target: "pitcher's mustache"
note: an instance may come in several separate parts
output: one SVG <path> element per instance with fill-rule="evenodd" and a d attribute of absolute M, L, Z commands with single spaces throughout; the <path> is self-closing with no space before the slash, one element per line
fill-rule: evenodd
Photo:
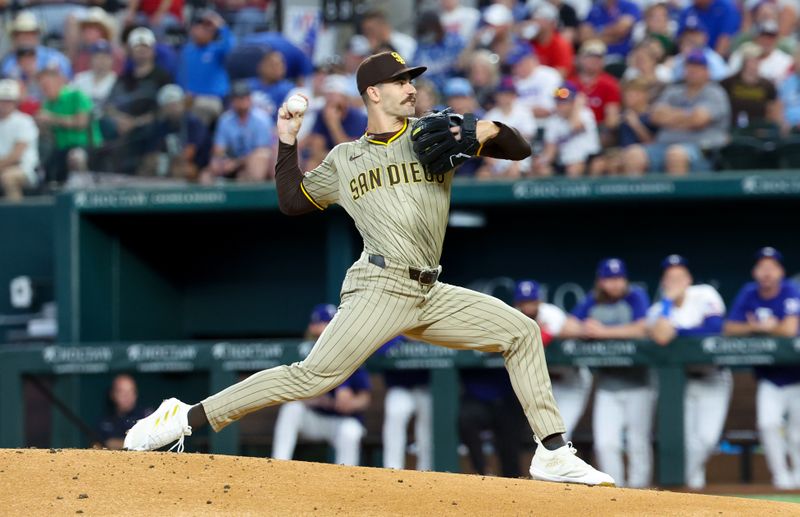
<path fill-rule="evenodd" d="M 416 96 L 415 95 L 411 95 L 407 97 L 402 103 L 406 103 L 415 102 L 416 98 Z"/>

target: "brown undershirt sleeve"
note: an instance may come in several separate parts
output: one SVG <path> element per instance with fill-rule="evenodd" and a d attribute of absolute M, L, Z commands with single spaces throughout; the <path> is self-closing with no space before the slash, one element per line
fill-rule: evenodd
<path fill-rule="evenodd" d="M 319 210 L 308 199 L 301 190 L 303 174 L 298 166 L 297 144 L 289 145 L 279 141 L 276 165 L 276 185 L 280 211 L 286 215 L 300 215 Z"/>
<path fill-rule="evenodd" d="M 517 130 L 497 121 L 492 121 L 499 127 L 499 131 L 496 136 L 485 142 L 478 152 L 477 156 L 513 160 L 523 160 L 531 155 L 531 145 L 520 134 Z"/>

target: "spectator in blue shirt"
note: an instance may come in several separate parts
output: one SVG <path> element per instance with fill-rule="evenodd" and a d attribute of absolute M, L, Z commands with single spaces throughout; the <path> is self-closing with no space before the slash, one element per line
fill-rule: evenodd
<path fill-rule="evenodd" d="M 613 476 L 618 486 L 643 487 L 651 483 L 652 463 L 651 430 L 656 394 L 649 370 L 642 367 L 603 368 L 598 371 L 593 414 L 593 432 L 596 456 L 603 470 Z M 598 265 L 594 290 L 573 311 L 562 331 L 562 337 L 574 337 L 591 340 L 606 339 L 640 339 L 646 336 L 646 314 L 649 303 L 648 295 L 640 288 L 628 284 L 626 265 L 620 258 L 609 258 L 601 261 Z M 628 452 L 628 475 L 626 480 L 622 451 Z M 623 435 L 627 437 L 627 447 L 623 448 Z"/>
<path fill-rule="evenodd" d="M 474 91 L 470 83 L 467 79 L 460 77 L 453 77 L 446 82 L 443 91 L 443 96 L 445 100 L 445 105 L 453 108 L 454 112 L 460 114 L 473 113 L 480 119 L 483 115 L 483 111 L 477 103 Z M 475 176 L 477 172 L 483 164 L 482 158 L 475 158 L 465 163 L 458 169 L 457 174 L 461 177 L 470 177 Z"/>
<path fill-rule="evenodd" d="M 800 366 L 786 366 L 756 367 L 754 371 L 758 380 L 757 401 L 757 423 L 774 486 L 779 489 L 800 489 Z M 755 281 L 747 284 L 742 288 L 734 302 L 723 330 L 726 336 L 768 336 L 792 338 L 797 336 L 800 319 L 800 293 L 795 285 L 785 278 L 783 256 L 776 248 L 766 247 L 758 250 L 752 274 Z M 791 461 L 792 468 L 787 465 L 787 454 Z"/>
<path fill-rule="evenodd" d="M 633 46 L 632 39 L 633 26 L 641 19 L 641 13 L 639 7 L 634 3 L 628 0 L 598 0 L 593 6 L 579 30 L 581 41 L 599 38 L 607 45 L 606 62 L 624 62 L 627 55 Z"/>
<path fill-rule="evenodd" d="M 741 23 L 741 16 L 736 6 L 732 0 L 694 0 L 693 4 L 685 8 L 681 13 L 679 19 L 679 30 L 682 30 L 688 19 L 694 16 L 700 20 L 708 32 L 708 46 L 723 56 L 729 56 L 731 49 L 731 40 L 739 30 Z"/>
<path fill-rule="evenodd" d="M 104 419 L 99 422 L 98 429 L 99 446 L 113 450 L 122 450 L 124 438 L 128 429 L 140 419 L 144 418 L 152 412 L 141 408 L 137 405 L 138 393 L 135 380 L 129 374 L 119 374 L 113 379 L 109 395 L 109 399 L 114 408 Z"/>
<path fill-rule="evenodd" d="M 286 98 L 288 94 L 295 86 L 293 82 L 286 79 L 286 64 L 282 53 L 276 50 L 271 50 L 264 54 L 258 66 L 258 77 L 251 79 L 250 84 L 253 91 L 254 103 L 275 119 L 277 118 L 277 111 Z"/>
<path fill-rule="evenodd" d="M 193 21 L 190 30 L 190 38 L 181 51 L 178 77 L 179 83 L 187 92 L 195 96 L 210 96 L 222 99 L 226 97 L 230 88 L 228 74 L 225 67 L 226 58 L 233 45 L 233 36 L 221 16 L 210 10 L 200 11 Z"/>
<path fill-rule="evenodd" d="M 719 82 L 727 78 L 730 74 L 730 69 L 724 58 L 709 46 L 708 31 L 702 20 L 695 15 L 687 18 L 679 33 L 679 53 L 673 61 L 673 82 L 679 82 L 683 80 L 686 72 L 685 67 L 687 56 L 700 50 L 705 58 L 708 66 L 709 78 L 713 81 Z"/>
<path fill-rule="evenodd" d="M 342 75 L 334 74 L 325 78 L 322 87 L 322 91 L 325 97 L 325 105 L 318 114 L 310 133 L 307 144 L 310 155 L 305 169 L 310 170 L 317 166 L 332 148 L 338 144 L 354 140 L 365 133 L 367 126 L 367 116 L 362 110 L 354 108 L 348 97 L 352 89 L 351 80 Z"/>
<path fill-rule="evenodd" d="M 271 177 L 274 171 L 270 170 L 271 156 L 271 149 L 274 142 L 274 132 L 272 119 L 264 112 L 253 106 L 250 87 L 245 80 L 234 83 L 231 92 L 231 108 L 222 114 L 218 122 L 214 139 L 211 163 L 201 176 L 201 180 L 205 183 L 212 182 L 214 178 L 226 178 L 246 182 L 263 181 Z"/>
<path fill-rule="evenodd" d="M 427 66 L 426 78 L 434 83 L 439 89 L 443 88 L 447 78 L 453 75 L 456 64 L 465 44 L 459 35 L 454 32 L 446 32 L 440 20 L 438 13 L 429 11 L 421 14 L 417 22 L 417 32 L 418 44 L 412 61 L 418 66 Z"/>
<path fill-rule="evenodd" d="M 478 474 L 487 474 L 486 459 L 484 453 L 482 434 L 486 431 L 492 431 L 494 448 L 500 465 L 500 476 L 515 478 L 520 476 L 519 458 L 521 451 L 522 429 L 524 429 L 524 414 L 514 392 L 507 371 L 502 368 L 461 369 L 461 377 L 463 392 L 459 407 L 459 433 L 461 441 L 465 444 L 473 467 Z"/>
<path fill-rule="evenodd" d="M 336 464 L 359 465 L 361 440 L 366 432 L 363 423 L 363 413 L 371 402 L 371 385 L 368 373 L 364 367 L 359 367 L 351 376 L 335 389 L 321 396 L 309 400 L 289 402 L 281 406 L 275 428 L 272 457 L 279 459 L 292 459 L 298 437 L 314 441 L 325 441 L 334 447 Z M 306 337 L 311 340 L 317 340 L 335 315 L 337 306 L 330 304 L 320 304 L 314 307 L 306 333 Z"/>
<path fill-rule="evenodd" d="M 786 133 L 790 130 L 800 130 L 800 47 L 794 52 L 794 72 L 778 84 L 778 92 L 779 98 L 783 106 L 784 130 Z"/>
<path fill-rule="evenodd" d="M 40 44 L 41 30 L 34 14 L 28 11 L 23 11 L 18 14 L 11 27 L 11 34 L 12 48 L 0 65 L 0 75 L 10 78 L 22 79 L 22 72 L 17 61 L 16 49 L 35 49 L 36 67 L 37 72 L 45 68 L 58 67 L 64 77 L 72 78 L 72 67 L 66 56 L 55 49 Z"/>

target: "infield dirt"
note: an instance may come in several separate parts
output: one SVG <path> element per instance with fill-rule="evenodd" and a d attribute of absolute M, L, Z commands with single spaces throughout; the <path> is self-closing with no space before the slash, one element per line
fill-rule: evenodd
<path fill-rule="evenodd" d="M 644 490 L 590 487 L 481 476 L 347 467 L 323 464 L 204 454 L 142 453 L 83 450 L 0 449 L 0 514 L 18 516 L 41 515 L 289 515 L 455 515 L 468 516 L 541 515 L 554 516 L 623 515 L 755 515 L 762 517 L 777 515 L 800 515 L 800 505 L 794 504 Z"/>

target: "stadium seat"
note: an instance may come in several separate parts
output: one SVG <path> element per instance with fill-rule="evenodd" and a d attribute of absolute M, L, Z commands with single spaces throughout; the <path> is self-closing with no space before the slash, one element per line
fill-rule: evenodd
<path fill-rule="evenodd" d="M 767 154 L 765 148 L 764 142 L 752 136 L 734 136 L 729 144 L 720 150 L 720 166 L 722 170 L 741 170 L 762 169 L 767 168 Z"/>
<path fill-rule="evenodd" d="M 800 137 L 796 136 L 782 141 L 777 144 L 775 152 L 777 157 L 779 167 L 783 169 L 789 168 L 794 169 L 800 168 Z"/>

